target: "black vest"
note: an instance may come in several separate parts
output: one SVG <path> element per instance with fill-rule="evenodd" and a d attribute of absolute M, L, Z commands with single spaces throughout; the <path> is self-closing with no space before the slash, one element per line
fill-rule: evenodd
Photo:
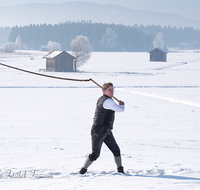
<path fill-rule="evenodd" d="M 105 126 L 109 128 L 113 129 L 114 118 L 115 116 L 115 111 L 106 109 L 103 108 L 103 105 L 104 101 L 111 97 L 109 97 L 105 95 L 104 95 L 100 97 L 97 102 L 94 118 L 93 123 L 93 129 L 96 125 L 99 129 L 99 127 L 104 126 Z"/>

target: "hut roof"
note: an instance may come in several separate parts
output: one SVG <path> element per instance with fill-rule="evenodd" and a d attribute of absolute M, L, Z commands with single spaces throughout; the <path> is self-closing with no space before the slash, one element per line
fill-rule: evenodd
<path fill-rule="evenodd" d="M 70 54 L 65 51 L 55 51 L 55 50 L 51 52 L 42 58 L 51 58 L 52 59 L 64 52 L 68 54 L 75 59 L 75 57 L 74 57 Z"/>
<path fill-rule="evenodd" d="M 169 53 L 167 51 L 163 50 L 164 49 L 157 47 L 159 48 L 154 48 L 154 49 L 148 52 L 149 53 L 150 53 L 155 50 L 157 49 L 165 53 Z"/>

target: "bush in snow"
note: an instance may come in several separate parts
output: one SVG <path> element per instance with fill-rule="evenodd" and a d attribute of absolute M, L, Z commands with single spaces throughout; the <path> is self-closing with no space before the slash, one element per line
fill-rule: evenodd
<path fill-rule="evenodd" d="M 1 51 L 5 52 L 6 53 L 11 53 L 15 52 L 15 43 L 11 42 L 9 42 L 4 45 L 3 46 L 1 49 Z"/>
<path fill-rule="evenodd" d="M 49 41 L 47 45 L 49 52 L 56 50 L 56 51 L 60 51 L 61 49 L 61 45 L 57 42 L 55 42 Z"/>

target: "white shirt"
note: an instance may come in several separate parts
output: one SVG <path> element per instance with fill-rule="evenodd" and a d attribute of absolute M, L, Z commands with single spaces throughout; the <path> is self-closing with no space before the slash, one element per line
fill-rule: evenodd
<path fill-rule="evenodd" d="M 105 100 L 103 104 L 103 108 L 105 109 L 109 109 L 117 112 L 123 112 L 125 108 L 124 105 L 121 105 L 121 106 L 115 103 L 113 99 L 109 98 Z"/>

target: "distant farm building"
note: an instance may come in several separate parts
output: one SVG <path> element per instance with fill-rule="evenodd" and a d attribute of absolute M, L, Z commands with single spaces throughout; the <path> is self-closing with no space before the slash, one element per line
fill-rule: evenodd
<path fill-rule="evenodd" d="M 46 45 L 42 45 L 40 48 L 41 51 L 48 51 L 48 46 Z"/>
<path fill-rule="evenodd" d="M 156 48 L 154 49 L 149 52 L 150 54 L 150 61 L 155 61 L 166 62 L 167 60 L 167 52 L 164 50 L 160 48 Z"/>
<path fill-rule="evenodd" d="M 51 52 L 42 58 L 46 58 L 46 71 L 55 72 L 71 72 L 73 71 L 73 67 L 75 59 L 75 57 L 74 57 L 65 51 L 53 51 Z"/>

